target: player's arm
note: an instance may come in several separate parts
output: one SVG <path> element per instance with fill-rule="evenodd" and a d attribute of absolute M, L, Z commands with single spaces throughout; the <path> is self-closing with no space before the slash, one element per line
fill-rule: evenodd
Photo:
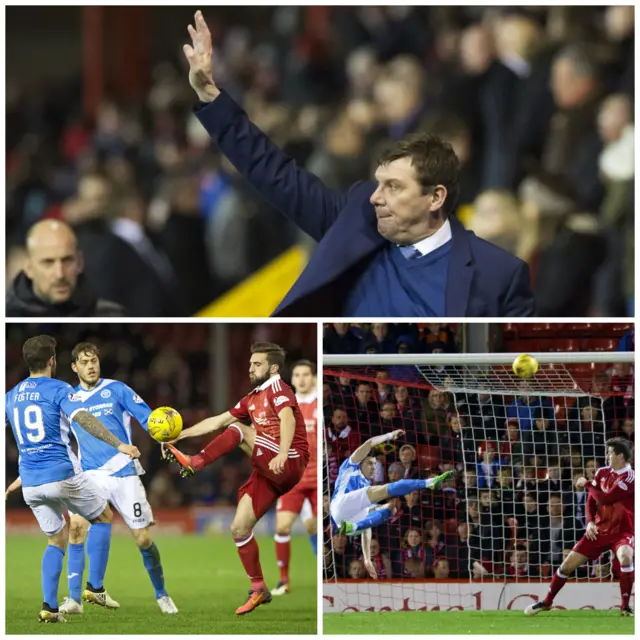
<path fill-rule="evenodd" d="M 123 406 L 130 415 L 134 417 L 144 430 L 148 432 L 148 419 L 151 413 L 151 409 L 142 398 L 142 397 L 135 393 L 135 391 L 125 384 L 121 382 L 120 391 L 120 400 Z"/>
<path fill-rule="evenodd" d="M 594 541 L 597 539 L 598 529 L 595 520 L 597 512 L 597 503 L 594 497 L 589 493 L 586 503 L 585 508 L 586 522 L 587 520 L 586 537 L 590 540 Z"/>
<path fill-rule="evenodd" d="M 372 561 L 371 556 L 371 551 L 372 529 L 365 529 L 361 535 L 361 540 L 363 552 L 363 556 L 365 567 L 371 578 L 376 580 L 377 574 L 375 566 Z"/>
<path fill-rule="evenodd" d="M 588 485 L 589 496 L 593 496 L 597 503 L 601 505 L 608 505 L 629 499 L 633 500 L 634 496 L 634 482 L 628 483 L 623 480 L 619 480 L 610 491 L 606 492 L 602 491 L 598 486 L 592 483 Z"/>
<path fill-rule="evenodd" d="M 5 500 L 7 500 L 10 494 L 15 491 L 19 489 L 22 485 L 22 481 L 19 475 L 18 478 L 11 483 L 7 489 L 5 493 Z"/>
<path fill-rule="evenodd" d="M 277 475 L 283 472 L 284 466 L 288 459 L 288 453 L 294 437 L 295 429 L 295 418 L 293 410 L 290 406 L 284 406 L 278 414 L 280 422 L 280 434 L 279 453 L 269 463 L 269 468 Z"/>
<path fill-rule="evenodd" d="M 80 409 L 69 417 L 88 433 L 94 437 L 117 449 L 118 451 L 127 455 L 131 458 L 135 459 L 140 457 L 140 453 L 137 447 L 122 442 L 94 416 L 88 410 Z"/>
<path fill-rule="evenodd" d="M 405 433 L 403 430 L 395 430 L 395 431 L 370 438 L 355 450 L 350 457 L 350 462 L 358 464 L 364 460 L 370 453 L 373 448 L 385 442 L 396 439 Z"/>
<path fill-rule="evenodd" d="M 208 418 L 187 429 L 183 430 L 176 440 L 176 441 L 188 438 L 196 437 L 217 431 L 226 428 L 238 420 L 228 411 L 222 414 Z"/>

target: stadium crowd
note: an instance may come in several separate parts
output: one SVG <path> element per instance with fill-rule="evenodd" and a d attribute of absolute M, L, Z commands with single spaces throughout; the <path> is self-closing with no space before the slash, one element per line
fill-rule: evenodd
<path fill-rule="evenodd" d="M 287 7 L 273 8 L 254 21 L 247 11 L 231 20 L 225 8 L 208 8 L 205 15 L 214 32 L 216 78 L 243 105 L 254 122 L 300 163 L 332 187 L 343 190 L 357 180 L 371 178 L 381 143 L 417 131 L 434 131 L 451 143 L 463 165 L 458 215 L 467 226 L 531 264 L 539 316 L 633 315 L 633 155 L 634 10 L 633 6 L 492 8 L 480 7 Z M 44 217 L 64 218 L 75 228 L 96 295 L 125 306 L 128 315 L 191 315 L 297 241 L 299 233 L 247 186 L 212 146 L 191 112 L 193 102 L 177 41 L 154 42 L 153 79 L 136 105 L 105 100 L 92 123 L 83 118 L 81 84 L 78 77 L 33 91 L 7 67 L 7 274 L 9 281 L 22 267 L 27 229 Z M 115 261 L 132 264 L 126 289 L 102 276 Z M 175 10 L 176 38 L 183 37 L 190 16 Z"/>
<path fill-rule="evenodd" d="M 336 534 L 329 520 L 329 500 L 341 463 L 366 439 L 397 429 L 406 431 L 402 439 L 376 448 L 375 485 L 407 478 L 430 477 L 454 468 L 458 473 L 439 490 L 416 492 L 394 500 L 397 512 L 389 521 L 373 530 L 372 554 L 379 578 L 492 579 L 549 577 L 585 531 L 586 491 L 577 489 L 574 482 L 582 476 L 592 480 L 595 470 L 604 464 L 605 440 L 620 435 L 634 443 L 634 373 L 631 364 L 617 363 L 589 373 L 590 394 L 572 399 L 529 392 L 517 397 L 494 393 L 447 393 L 432 387 L 433 378 L 400 376 L 401 367 L 326 367 L 323 382 L 323 409 L 325 422 L 324 517 L 324 557 L 325 579 L 366 579 L 360 538 Z M 614 569 L 605 556 L 578 571 L 577 578 L 610 578 Z M 418 330 L 422 343 L 441 327 L 401 327 L 398 331 Z M 620 341 L 620 350 L 627 350 L 634 333 L 629 330 Z M 373 325 L 371 331 L 380 335 L 379 325 Z"/>

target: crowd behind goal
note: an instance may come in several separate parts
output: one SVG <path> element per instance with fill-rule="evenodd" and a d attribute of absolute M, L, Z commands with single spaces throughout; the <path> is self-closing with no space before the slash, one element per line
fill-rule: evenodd
<path fill-rule="evenodd" d="M 623 437 L 634 443 L 634 374 L 632 364 L 616 362 L 615 350 L 632 350 L 634 335 L 629 327 L 607 324 L 604 329 L 594 326 L 585 330 L 594 339 L 579 337 L 587 351 L 592 343 L 612 350 L 610 364 L 569 369 L 586 393 L 572 398 L 535 391 L 516 395 L 446 392 L 433 388 L 413 366 L 325 367 L 323 391 L 324 439 L 324 580 L 366 580 L 360 537 L 344 537 L 331 528 L 327 507 L 340 465 L 365 439 L 397 429 L 405 430 L 404 438 L 377 448 L 374 485 L 407 478 L 430 477 L 455 468 L 456 476 L 444 484 L 441 490 L 416 492 L 394 500 L 398 511 L 389 521 L 373 530 L 372 551 L 379 579 L 504 580 L 549 579 L 586 529 L 586 491 L 575 486 L 578 478 L 592 479 L 597 468 L 605 464 L 605 441 L 611 437 Z M 354 352 L 451 352 L 459 348 L 454 325 L 378 325 L 326 328 L 325 351 L 336 353 L 338 341 Z M 576 571 L 572 579 L 615 580 L 616 563 L 607 553 Z M 520 338 L 514 328 L 505 325 L 504 335 Z M 348 344 L 347 333 L 356 337 Z M 508 339 L 503 350 L 510 351 Z M 602 337 L 609 331 L 608 343 Z"/>

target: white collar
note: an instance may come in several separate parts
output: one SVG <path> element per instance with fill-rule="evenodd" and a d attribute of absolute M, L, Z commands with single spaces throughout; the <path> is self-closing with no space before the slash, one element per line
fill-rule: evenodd
<path fill-rule="evenodd" d="M 444 223 L 436 232 L 412 245 L 410 245 L 424 256 L 434 251 L 448 242 L 452 238 L 452 234 L 449 219 L 446 219 Z"/>
<path fill-rule="evenodd" d="M 612 467 L 612 471 L 617 474 L 621 474 L 630 470 L 631 470 L 631 466 L 628 462 L 626 466 L 621 469 L 616 471 Z"/>
<path fill-rule="evenodd" d="M 317 391 L 312 391 L 311 393 L 304 397 L 303 397 L 296 393 L 296 398 L 299 404 L 306 404 L 311 403 L 317 400 Z"/>
<path fill-rule="evenodd" d="M 271 377 L 261 385 L 257 387 L 254 391 L 264 390 L 266 389 L 277 381 L 281 378 L 279 374 L 275 374 L 277 375 Z"/>

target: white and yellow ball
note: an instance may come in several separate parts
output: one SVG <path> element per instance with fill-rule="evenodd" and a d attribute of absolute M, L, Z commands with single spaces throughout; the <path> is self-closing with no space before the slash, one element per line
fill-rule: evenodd
<path fill-rule="evenodd" d="M 537 373 L 539 365 L 535 357 L 529 354 L 521 354 L 514 359 L 512 366 L 513 371 L 515 375 L 521 378 L 531 378 Z"/>
<path fill-rule="evenodd" d="M 160 407 L 153 410 L 150 415 L 148 421 L 148 430 L 150 435 L 158 442 L 169 442 L 175 440 L 180 434 L 183 428 L 183 421 L 181 415 L 174 409 L 170 407 Z"/>

